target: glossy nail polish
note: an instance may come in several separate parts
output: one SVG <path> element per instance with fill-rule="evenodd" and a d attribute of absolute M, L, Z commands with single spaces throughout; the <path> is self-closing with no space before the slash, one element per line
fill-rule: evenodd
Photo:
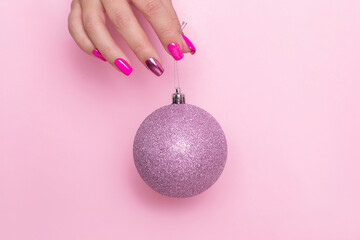
<path fill-rule="evenodd" d="M 195 55 L 196 49 L 192 42 L 183 34 L 182 35 L 182 36 L 189 49 L 192 50 L 189 52 L 193 55 L 194 53 Z"/>
<path fill-rule="evenodd" d="M 161 76 L 163 74 L 164 70 L 164 69 L 160 63 L 154 58 L 151 57 L 146 60 L 146 64 L 149 70 L 153 72 L 156 76 Z"/>
<path fill-rule="evenodd" d="M 171 43 L 168 45 L 168 49 L 171 55 L 172 55 L 174 59 L 178 61 L 182 59 L 184 55 L 180 47 L 177 43 Z"/>
<path fill-rule="evenodd" d="M 126 75 L 129 76 L 133 70 L 131 66 L 123 59 L 121 58 L 119 58 L 115 60 L 114 63 L 118 68 L 118 69 Z"/>
<path fill-rule="evenodd" d="M 92 52 L 94 56 L 95 56 L 100 59 L 106 62 L 106 59 L 105 59 L 97 48 L 95 48 Z"/>

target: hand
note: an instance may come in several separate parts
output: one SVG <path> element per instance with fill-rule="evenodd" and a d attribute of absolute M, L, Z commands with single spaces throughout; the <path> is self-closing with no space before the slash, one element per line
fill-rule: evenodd
<path fill-rule="evenodd" d="M 132 4 L 142 13 L 152 26 L 159 38 L 166 51 L 173 56 L 175 60 L 181 60 L 185 53 L 195 54 L 196 49 L 189 39 L 182 34 L 179 20 L 170 0 L 73 0 L 68 20 L 69 30 L 73 38 L 79 47 L 88 54 L 92 54 L 104 61 L 107 61 L 126 75 L 131 75 L 132 69 L 129 59 L 114 41 L 105 25 L 105 13 L 115 26 L 117 30 L 141 62 L 156 75 L 159 76 L 164 72 L 159 55 L 149 40 L 133 13 L 130 4 Z"/>

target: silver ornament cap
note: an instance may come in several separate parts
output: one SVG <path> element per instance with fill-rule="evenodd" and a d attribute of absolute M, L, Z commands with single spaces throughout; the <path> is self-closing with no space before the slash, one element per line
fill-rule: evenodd
<path fill-rule="evenodd" d="M 185 104 L 185 95 L 182 93 L 181 92 L 180 88 L 176 88 L 176 94 L 175 92 L 172 96 L 172 103 L 175 104 Z"/>

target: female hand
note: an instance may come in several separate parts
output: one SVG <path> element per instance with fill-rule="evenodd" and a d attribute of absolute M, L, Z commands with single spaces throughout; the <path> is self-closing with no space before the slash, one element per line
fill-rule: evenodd
<path fill-rule="evenodd" d="M 161 61 L 157 52 L 152 45 L 133 13 L 130 4 L 132 4 L 142 13 L 152 26 L 159 38 L 166 51 L 173 56 L 175 60 L 181 60 L 185 53 L 195 54 L 196 49 L 189 39 L 182 34 L 180 24 L 178 18 L 170 0 L 73 0 L 68 20 L 69 30 L 73 38 L 79 47 L 88 54 L 92 54 L 104 61 L 107 61 L 126 75 L 130 75 L 133 69 L 128 58 L 115 42 L 105 25 L 105 14 L 107 14 L 119 33 L 139 59 L 148 69 L 158 76 L 162 74 L 164 70 L 161 65 Z"/>

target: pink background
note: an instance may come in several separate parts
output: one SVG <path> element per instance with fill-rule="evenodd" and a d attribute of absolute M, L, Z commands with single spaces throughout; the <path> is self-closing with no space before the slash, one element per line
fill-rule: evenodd
<path fill-rule="evenodd" d="M 0 42 L 1 46 L 0 73 L 0 240 L 145 239 L 232 239 L 351 240 L 360 239 L 360 81 L 360 2 L 356 0 L 259 1 L 255 0 L 233 1 L 174 1 L 180 18 L 188 22 L 186 33 L 199 51 L 193 56 L 187 55 L 180 63 L 180 74 L 188 102 L 204 108 L 217 118 L 227 135 L 229 152 L 227 166 L 219 181 L 205 193 L 189 199 L 170 199 L 153 192 L 139 177 L 132 160 L 132 144 L 138 126 L 147 115 L 157 108 L 170 103 L 170 97 L 173 90 L 173 61 L 162 48 L 146 22 L 142 21 L 162 57 L 166 71 L 162 78 L 155 77 L 139 63 L 120 39 L 119 43 L 132 58 L 134 73 L 127 78 L 107 64 L 80 51 L 67 32 L 67 17 L 71 1 L 46 0 L 30 1 L 1 1 L 0 3 Z"/>

